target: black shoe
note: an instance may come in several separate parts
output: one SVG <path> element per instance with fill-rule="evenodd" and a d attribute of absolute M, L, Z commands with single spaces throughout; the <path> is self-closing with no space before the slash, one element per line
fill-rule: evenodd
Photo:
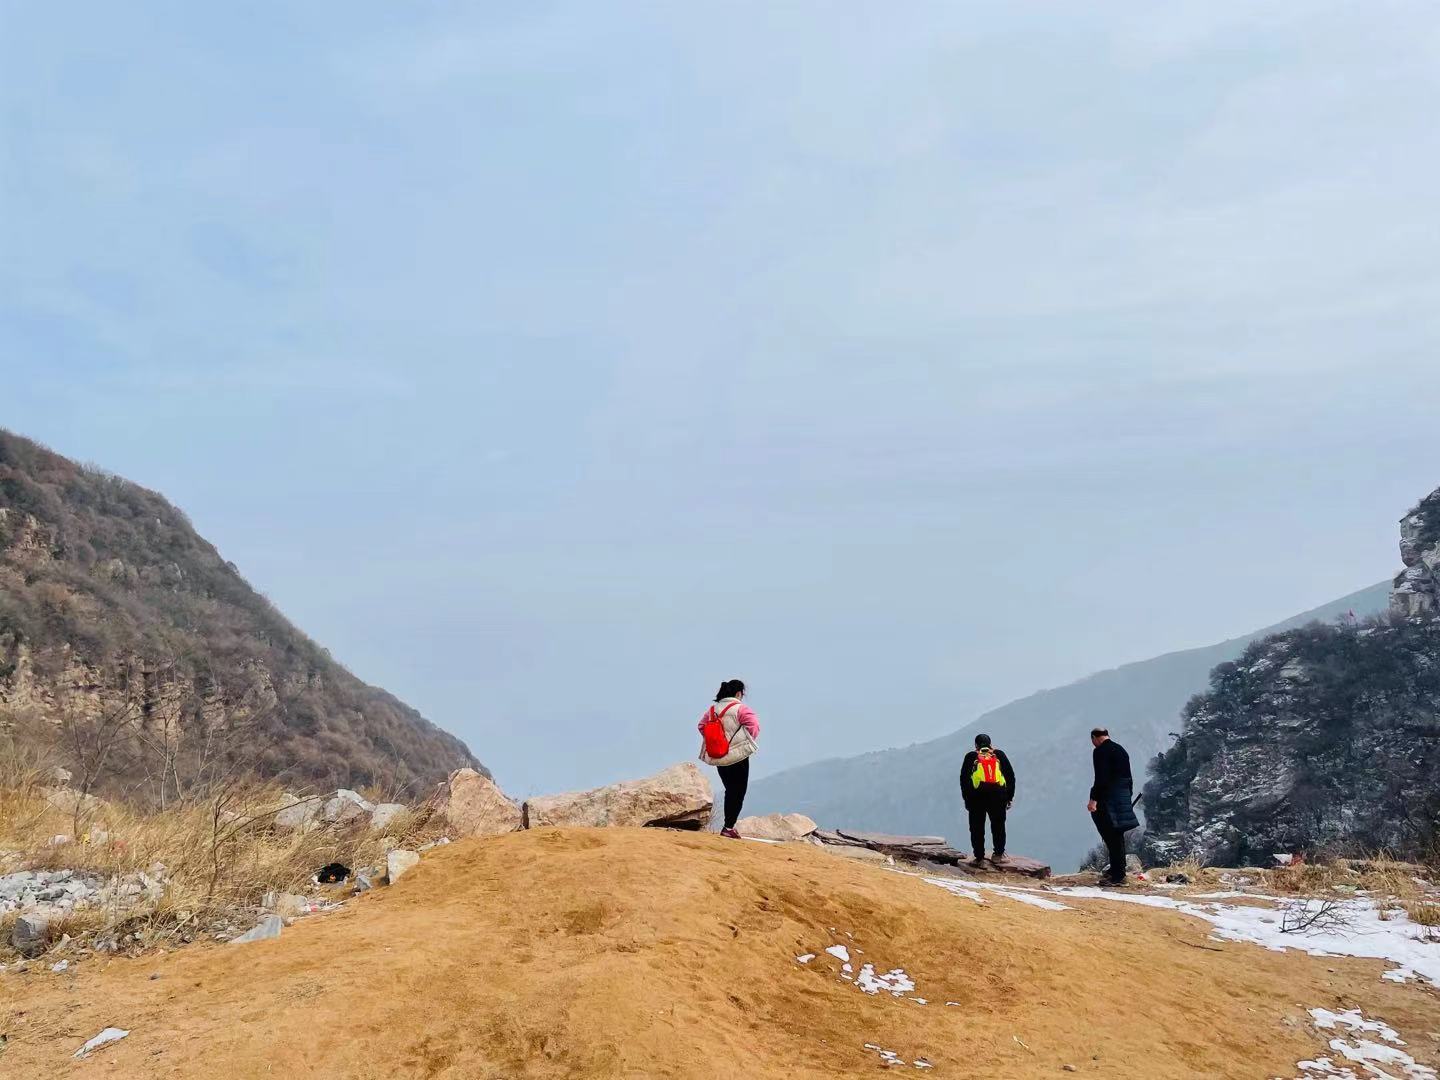
<path fill-rule="evenodd" d="M 995 865 L 1000 865 L 1006 862 L 1006 854 L 1002 851 L 993 853 L 990 859 L 990 862 Z"/>
<path fill-rule="evenodd" d="M 1124 887 L 1127 883 L 1127 879 L 1123 877 L 1119 878 L 1115 878 L 1105 877 L 1099 883 L 1100 887 L 1112 888 L 1117 887 Z"/>
<path fill-rule="evenodd" d="M 985 863 L 985 857 L 981 854 L 976 854 L 969 864 L 970 866 L 976 868 L 982 868 Z"/>

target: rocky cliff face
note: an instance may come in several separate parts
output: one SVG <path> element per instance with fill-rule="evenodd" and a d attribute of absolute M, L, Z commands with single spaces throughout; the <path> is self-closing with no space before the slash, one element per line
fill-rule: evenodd
<path fill-rule="evenodd" d="M 1152 762 L 1144 800 L 1147 831 L 1143 847 L 1148 862 L 1169 863 L 1191 857 L 1215 866 L 1267 862 L 1275 852 L 1390 853 L 1408 858 L 1430 854 L 1440 840 L 1440 636 L 1434 573 L 1440 565 L 1440 492 L 1434 493 L 1403 519 L 1401 551 L 1407 567 L 1392 591 L 1391 616 L 1354 626 L 1317 624 L 1257 641 L 1236 661 L 1213 670 L 1209 692 L 1195 697 L 1185 709 L 1182 736 Z"/>
<path fill-rule="evenodd" d="M 1401 617 L 1430 617 L 1440 612 L 1440 488 L 1422 501 L 1401 520 L 1400 554 L 1405 568 L 1395 577 L 1391 600 L 1391 610 Z"/>
<path fill-rule="evenodd" d="M 124 480 L 81 466 L 0 429 L 0 738 L 42 748 L 101 790 L 123 788 L 170 799 L 210 776 L 240 768 L 294 784 L 424 790 L 459 767 L 479 767 L 464 745 L 382 690 L 363 684 L 294 627 L 161 497 Z"/>

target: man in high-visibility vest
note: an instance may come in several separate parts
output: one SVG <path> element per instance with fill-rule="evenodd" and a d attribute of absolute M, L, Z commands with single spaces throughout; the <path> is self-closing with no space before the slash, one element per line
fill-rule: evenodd
<path fill-rule="evenodd" d="M 999 864 L 1005 858 L 1006 840 L 1005 821 L 1006 813 L 1015 798 L 1016 782 L 1014 770 L 1004 752 L 993 748 L 989 734 L 980 734 L 975 737 L 975 750 L 967 754 L 962 764 L 960 779 L 963 800 L 968 813 L 974 866 L 982 866 L 985 860 L 985 821 L 989 819 L 993 841 L 992 862 Z"/>

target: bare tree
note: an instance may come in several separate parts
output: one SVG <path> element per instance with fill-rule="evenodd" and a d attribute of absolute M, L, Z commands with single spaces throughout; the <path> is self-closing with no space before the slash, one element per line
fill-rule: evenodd
<path fill-rule="evenodd" d="M 61 737 L 79 775 L 79 785 L 75 794 L 72 816 L 73 835 L 79 835 L 94 788 L 104 775 L 126 734 L 133 729 L 140 714 L 139 705 L 127 697 L 94 713 L 82 711 L 73 700 L 67 703 L 61 714 Z"/>

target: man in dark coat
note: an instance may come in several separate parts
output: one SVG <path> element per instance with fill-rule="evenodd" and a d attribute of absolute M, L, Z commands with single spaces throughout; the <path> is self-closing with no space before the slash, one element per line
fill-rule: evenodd
<path fill-rule="evenodd" d="M 1102 884 L 1119 886 L 1125 882 L 1125 833 L 1139 825 L 1133 809 L 1133 781 L 1128 754 L 1122 746 L 1110 739 L 1108 729 L 1096 727 L 1091 733 L 1093 752 L 1094 778 L 1087 807 L 1109 854 L 1110 865 Z"/>
<path fill-rule="evenodd" d="M 1015 799 L 1016 783 L 1014 771 L 1005 752 L 992 748 L 990 735 L 980 734 L 975 737 L 975 750 L 968 753 L 963 760 L 960 775 L 963 802 L 968 812 L 974 864 L 979 867 L 984 861 L 985 821 L 989 819 L 993 840 L 993 862 L 999 863 L 1004 859 L 1006 843 L 1005 820 L 1007 810 Z"/>

